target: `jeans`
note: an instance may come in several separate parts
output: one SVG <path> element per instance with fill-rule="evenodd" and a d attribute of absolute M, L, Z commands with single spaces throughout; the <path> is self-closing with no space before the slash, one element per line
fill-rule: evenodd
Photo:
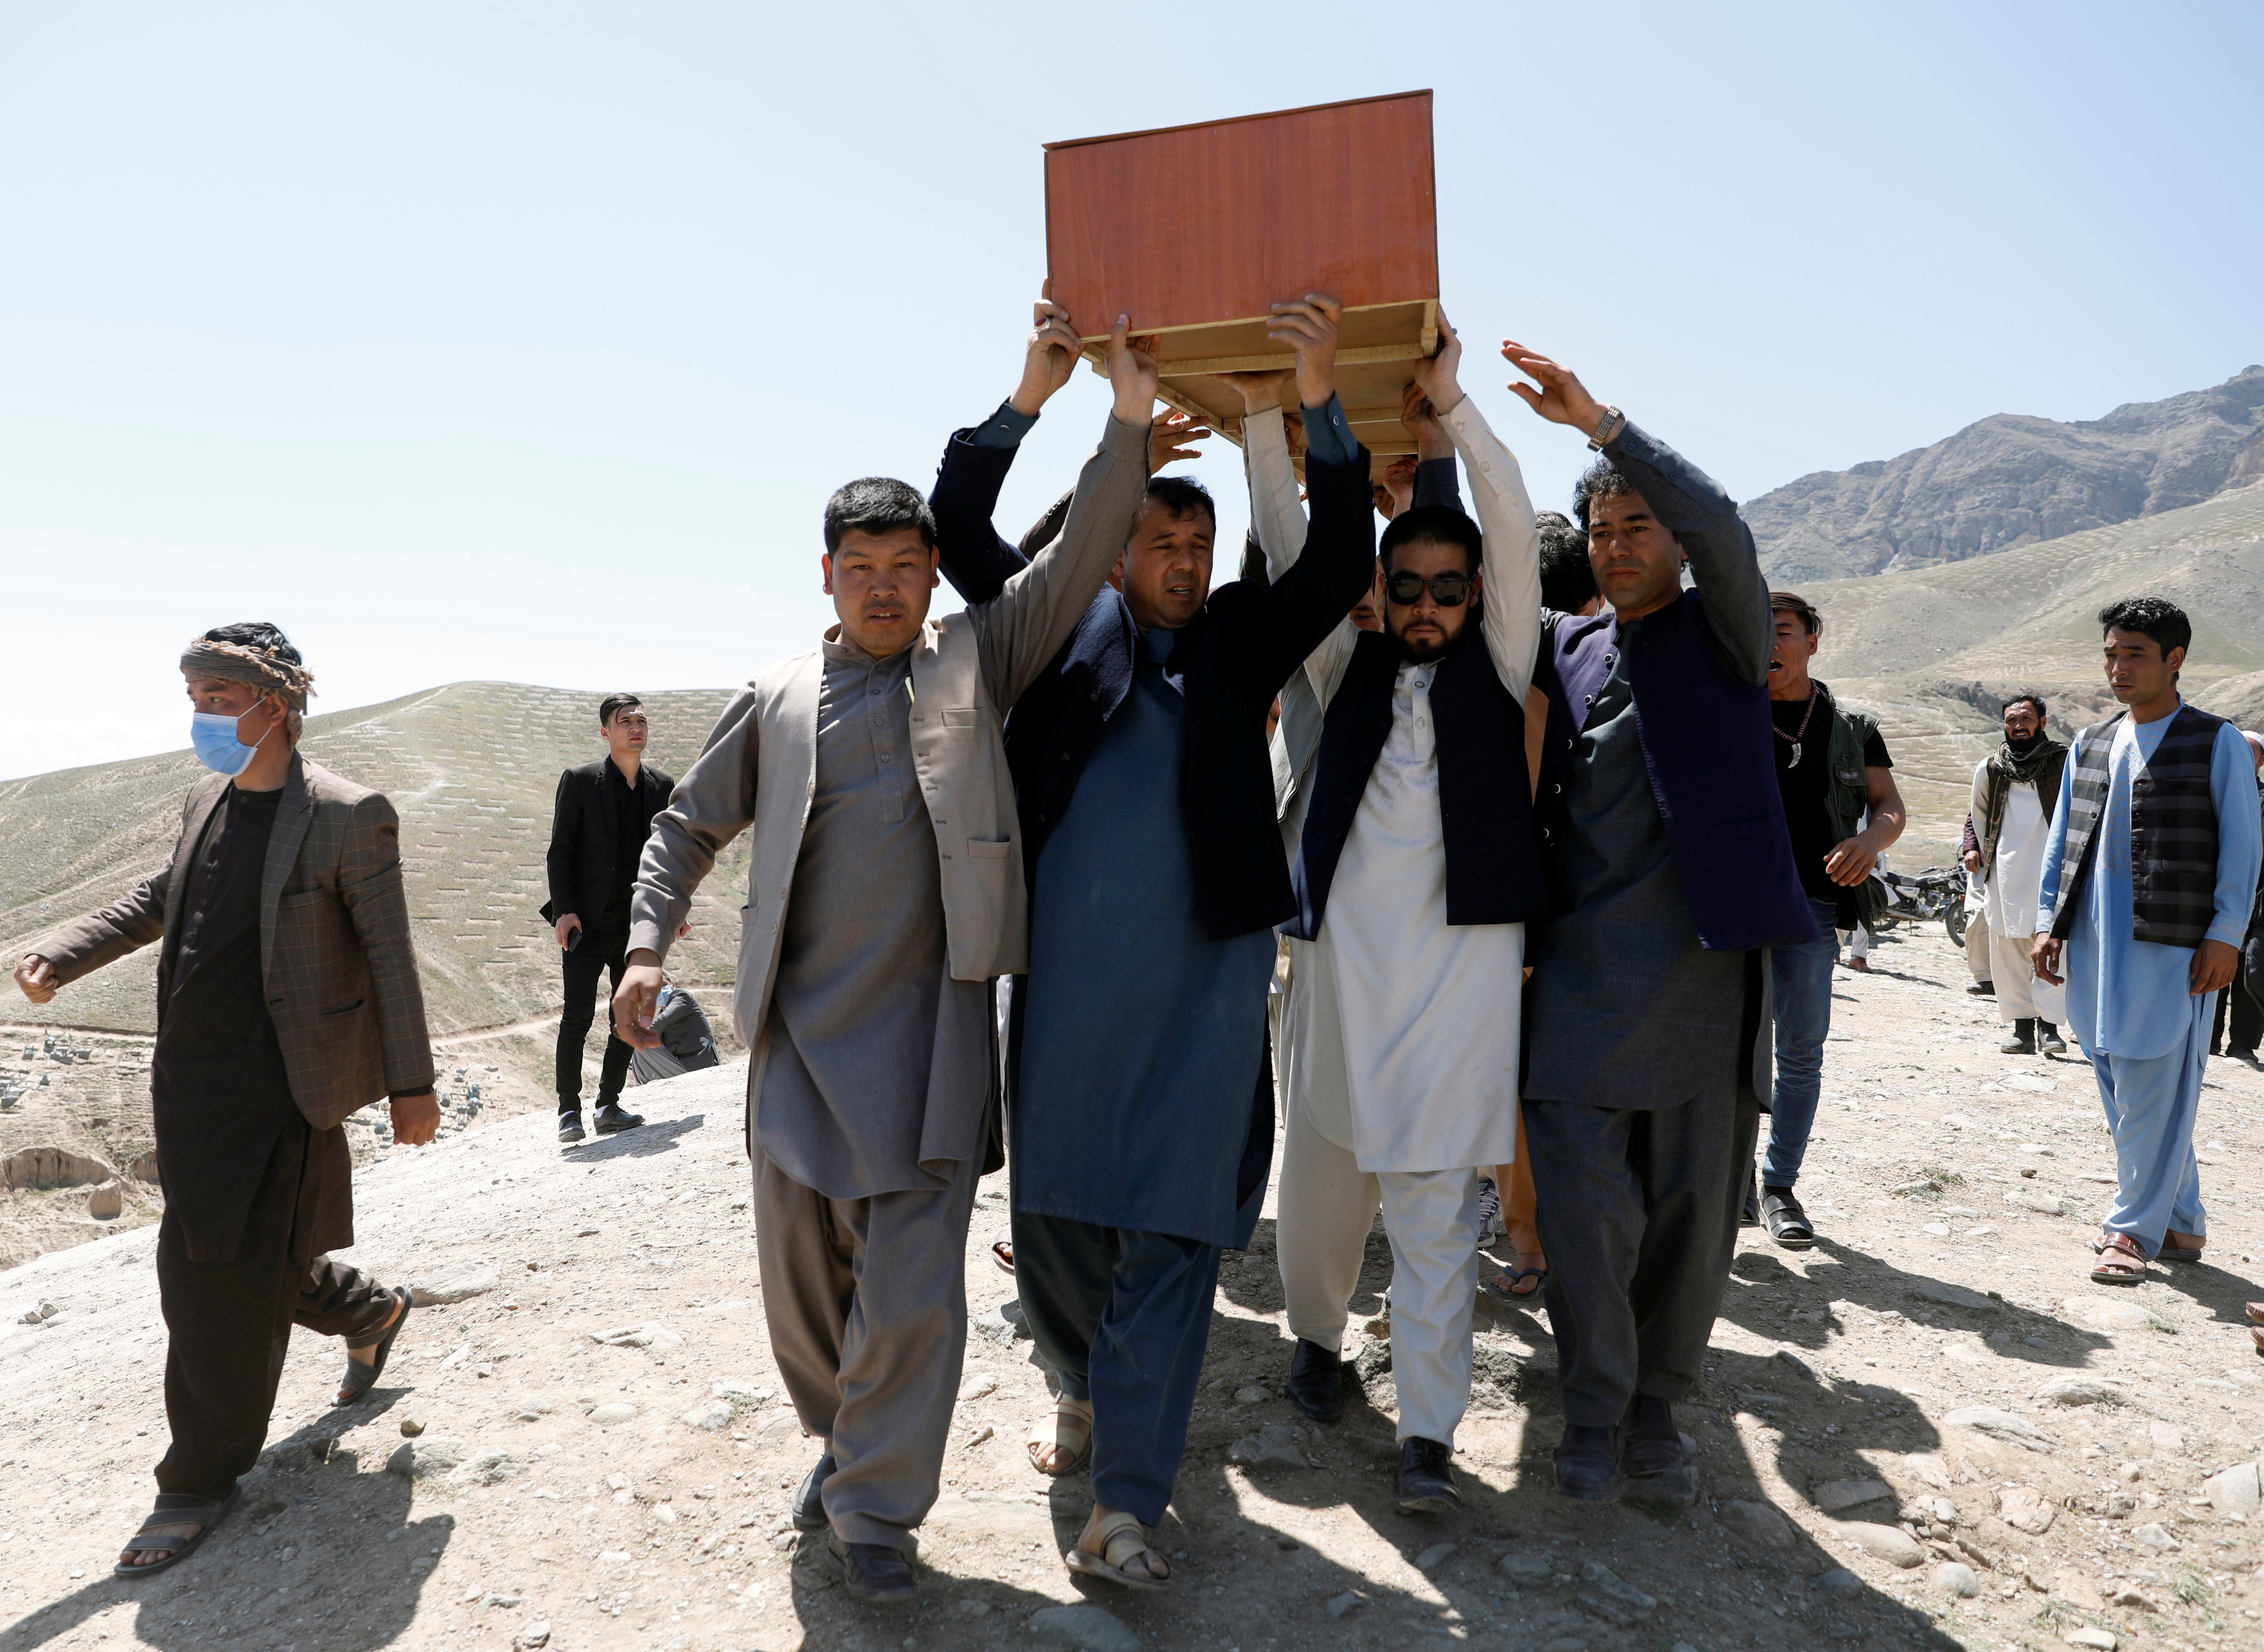
<path fill-rule="evenodd" d="M 1775 1068 L 1768 1144 L 1760 1177 L 1765 1187 L 1791 1188 L 1796 1181 L 1818 1105 L 1825 1044 L 1830 1029 L 1832 977 L 1840 953 L 1835 937 L 1836 908 L 1833 902 L 1810 899 L 1822 938 L 1816 942 L 1772 949 Z"/>

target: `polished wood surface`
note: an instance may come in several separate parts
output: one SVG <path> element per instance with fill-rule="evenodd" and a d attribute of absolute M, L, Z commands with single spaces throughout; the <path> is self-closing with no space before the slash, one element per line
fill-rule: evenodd
<path fill-rule="evenodd" d="M 1289 367 L 1294 358 L 1266 337 L 1270 305 L 1310 291 L 1328 291 L 1345 304 L 1339 393 L 1359 437 L 1382 461 L 1415 449 L 1397 415 L 1411 363 L 1435 351 L 1438 284 L 1430 92 L 1426 91 L 1195 125 L 1047 145 L 1046 181 L 1050 296 L 1066 308 L 1093 359 L 1118 313 L 1128 315 L 1136 332 L 1159 334 L 1165 399 L 1239 441 L 1240 395 L 1212 375 Z"/>

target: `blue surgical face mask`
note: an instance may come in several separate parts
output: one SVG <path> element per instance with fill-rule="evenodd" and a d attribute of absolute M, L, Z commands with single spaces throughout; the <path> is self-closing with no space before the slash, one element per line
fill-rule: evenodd
<path fill-rule="evenodd" d="M 192 741 L 196 757 L 208 770 L 231 778 L 240 774 L 250 765 L 258 749 L 258 744 L 244 745 L 236 734 L 240 719 L 263 702 L 257 701 L 243 713 L 236 714 L 192 713 Z"/>

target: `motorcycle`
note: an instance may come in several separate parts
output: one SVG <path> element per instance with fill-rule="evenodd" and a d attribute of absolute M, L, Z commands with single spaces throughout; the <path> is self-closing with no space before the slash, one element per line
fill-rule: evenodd
<path fill-rule="evenodd" d="M 1889 898 L 1888 909 L 1874 924 L 1875 933 L 1891 927 L 1905 919 L 1923 921 L 1940 917 L 1952 943 L 1962 949 L 1966 945 L 1968 873 L 1961 865 L 1946 867 L 1929 867 L 1914 875 L 1881 870 L 1870 875 L 1884 888 Z"/>

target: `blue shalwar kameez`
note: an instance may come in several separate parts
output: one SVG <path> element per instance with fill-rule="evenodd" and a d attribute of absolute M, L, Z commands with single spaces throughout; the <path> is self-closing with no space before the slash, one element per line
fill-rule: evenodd
<path fill-rule="evenodd" d="M 2109 752 L 2109 788 L 2098 826 L 2094 861 L 2064 953 L 2068 1024 L 2092 1061 L 2118 1161 L 2118 1187 L 2102 1229 L 2129 1235 L 2150 1259 L 2159 1253 L 2166 1231 L 2203 1236 L 2206 1224 L 2192 1144 L 2217 995 L 2190 992 L 2193 949 L 2135 939 L 2131 784 L 2172 725 L 2175 714 L 2143 725 L 2124 718 Z M 2253 763 L 2241 734 L 2229 723 L 2218 729 L 2211 757 L 2210 789 L 2218 833 L 2215 915 L 2205 938 L 2239 947 L 2246 932 L 2264 850 Z M 2049 931 L 2061 881 L 2075 764 L 2068 764 L 2046 853 L 2036 930 Z"/>
<path fill-rule="evenodd" d="M 1096 1501 L 1155 1525 L 1170 1502 L 1205 1349 L 1222 1247 L 1247 1241 L 1237 1184 L 1266 1038 L 1265 999 L 1276 952 L 1272 931 L 1214 941 L 1199 921 L 1182 792 L 1186 710 L 1179 685 L 1165 669 L 1176 634 L 1159 630 L 1143 634 L 1134 684 L 1087 760 L 1070 807 L 1046 843 L 1037 863 L 1028 975 L 1015 993 L 1016 1070 L 1011 1118 L 1016 1272 L 1026 1320 L 1068 1397 L 1091 1400 L 1094 1412 L 1092 1474 Z"/>

